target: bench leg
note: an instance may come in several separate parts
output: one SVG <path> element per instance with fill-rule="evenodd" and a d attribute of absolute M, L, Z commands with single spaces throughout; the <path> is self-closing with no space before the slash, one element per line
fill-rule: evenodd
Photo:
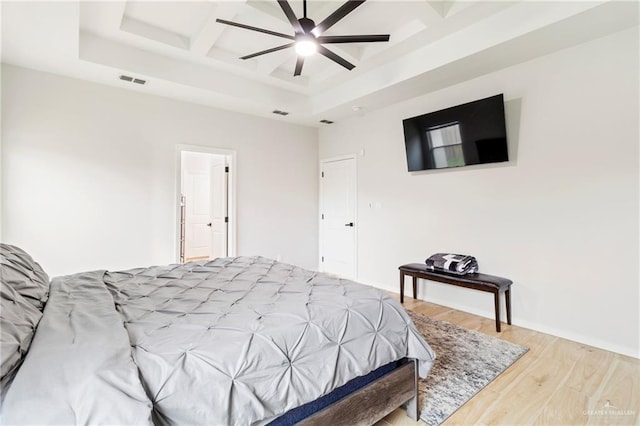
<path fill-rule="evenodd" d="M 507 324 L 511 325 L 512 324 L 511 319 L 511 311 L 510 292 L 510 288 L 505 291 L 506 308 L 507 320 Z"/>
<path fill-rule="evenodd" d="M 415 276 L 413 276 L 413 298 L 416 299 L 417 289 L 417 277 Z"/>
<path fill-rule="evenodd" d="M 404 300 L 404 274 L 401 270 L 400 272 L 400 303 L 402 304 Z"/>
<path fill-rule="evenodd" d="M 496 326 L 496 330 L 497 332 L 501 332 L 500 316 L 499 295 L 500 294 L 498 290 L 497 289 L 494 293 L 495 316 Z"/>

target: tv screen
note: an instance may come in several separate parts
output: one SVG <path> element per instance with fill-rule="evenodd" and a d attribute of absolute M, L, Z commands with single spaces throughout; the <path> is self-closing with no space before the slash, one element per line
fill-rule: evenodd
<path fill-rule="evenodd" d="M 406 153 L 409 171 L 429 170 L 508 161 L 508 157 L 503 94 L 403 120 Z"/>

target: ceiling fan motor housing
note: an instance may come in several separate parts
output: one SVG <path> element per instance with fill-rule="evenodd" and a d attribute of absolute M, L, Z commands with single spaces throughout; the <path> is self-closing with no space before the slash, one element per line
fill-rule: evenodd
<path fill-rule="evenodd" d="M 305 17 L 298 19 L 298 21 L 305 34 L 312 34 L 312 32 L 311 32 L 315 27 L 316 26 L 315 22 L 311 19 Z"/>

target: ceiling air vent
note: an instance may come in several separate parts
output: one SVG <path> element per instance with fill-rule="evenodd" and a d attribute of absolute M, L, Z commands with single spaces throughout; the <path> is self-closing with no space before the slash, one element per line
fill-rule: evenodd
<path fill-rule="evenodd" d="M 138 84 L 143 85 L 146 83 L 146 80 L 144 80 L 140 79 L 125 75 L 120 75 L 119 78 L 121 80 Z"/>
<path fill-rule="evenodd" d="M 289 114 L 289 112 L 279 110 L 275 110 L 271 112 L 278 115 L 280 115 L 285 116 Z"/>
<path fill-rule="evenodd" d="M 322 123 L 327 124 L 332 124 L 335 122 L 328 120 L 324 119 L 319 121 Z"/>

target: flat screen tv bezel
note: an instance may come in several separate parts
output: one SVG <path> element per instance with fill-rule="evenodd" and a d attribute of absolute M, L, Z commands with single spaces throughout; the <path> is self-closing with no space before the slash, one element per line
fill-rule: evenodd
<path fill-rule="evenodd" d="M 453 169 L 457 169 L 465 167 L 482 166 L 504 163 L 509 161 L 509 148 L 506 125 L 506 119 L 504 98 L 504 94 L 501 93 L 496 95 L 474 100 L 447 108 L 437 110 L 411 117 L 402 120 L 403 124 L 403 132 L 405 148 L 405 155 L 407 163 L 407 170 L 410 172 L 420 172 Z M 462 110 L 473 104 L 482 103 L 490 104 L 496 101 L 500 98 L 499 121 L 493 123 L 501 128 L 501 142 L 503 150 L 500 151 L 501 158 L 495 160 L 442 167 L 421 167 L 411 168 L 412 161 L 409 152 L 409 142 L 407 132 L 407 123 L 414 123 L 420 120 L 427 120 L 432 117 Z M 446 120 L 442 120 L 429 128 L 434 128 L 446 124 Z M 419 148 L 423 151 L 423 143 Z M 422 162 L 423 166 L 425 162 L 423 158 Z M 494 107 L 495 112 L 499 109 Z M 412 127 L 417 128 L 414 124 Z"/>

